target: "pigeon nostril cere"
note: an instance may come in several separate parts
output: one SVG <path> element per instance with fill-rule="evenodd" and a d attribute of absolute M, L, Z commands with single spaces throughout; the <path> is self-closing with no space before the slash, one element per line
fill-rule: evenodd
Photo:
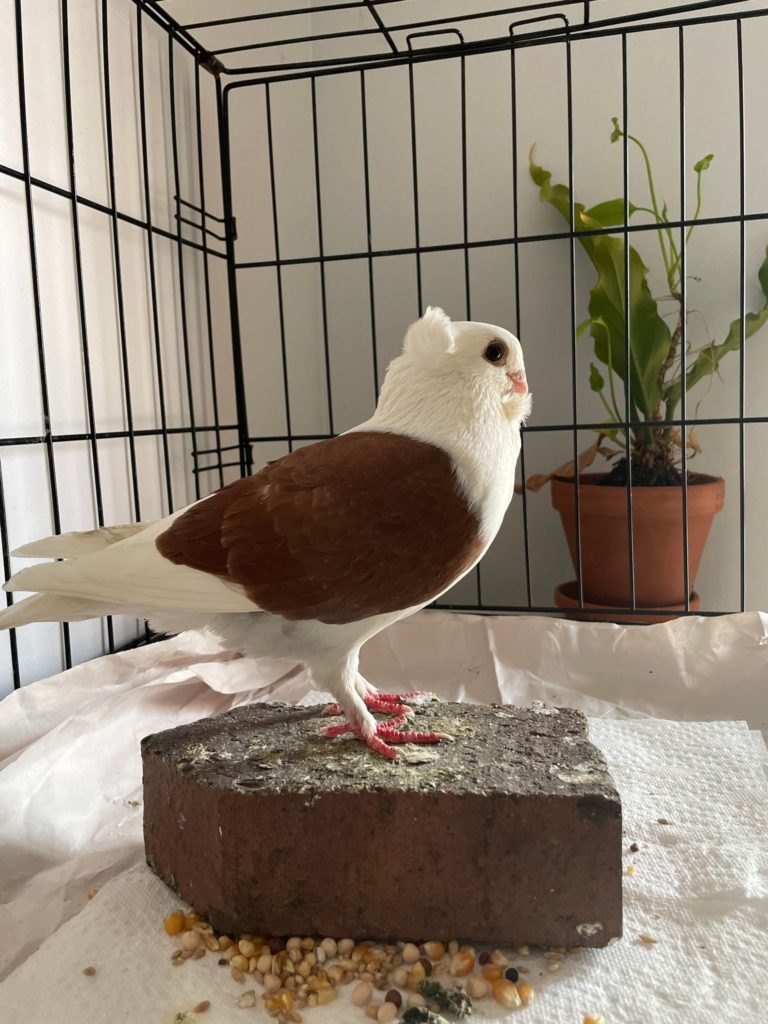
<path fill-rule="evenodd" d="M 513 386 L 513 390 L 518 393 L 523 394 L 527 393 L 528 389 L 526 377 L 524 371 L 519 371 L 512 373 L 506 373 Z"/>

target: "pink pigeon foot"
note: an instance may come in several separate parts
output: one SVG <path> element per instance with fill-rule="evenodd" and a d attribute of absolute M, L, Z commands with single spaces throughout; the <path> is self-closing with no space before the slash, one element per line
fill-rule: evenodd
<path fill-rule="evenodd" d="M 401 729 L 414 713 L 412 708 L 400 702 L 407 700 L 421 700 L 433 696 L 427 693 L 417 692 L 405 694 L 384 694 L 372 691 L 364 696 L 364 701 L 369 710 L 382 712 L 394 716 L 384 721 L 377 721 L 375 731 L 370 737 L 366 737 L 358 726 L 350 722 L 326 727 L 323 731 L 326 736 L 335 737 L 352 732 L 364 741 L 369 747 L 383 756 L 394 760 L 400 756 L 397 749 L 390 744 L 413 743 L 436 743 L 444 740 L 452 742 L 453 737 L 444 733 Z M 338 715 L 343 713 L 342 706 L 335 704 L 328 707 L 326 713 L 330 715 Z"/>

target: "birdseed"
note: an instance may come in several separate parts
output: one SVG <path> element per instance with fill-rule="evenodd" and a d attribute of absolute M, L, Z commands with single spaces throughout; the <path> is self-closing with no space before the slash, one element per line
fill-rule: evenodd
<path fill-rule="evenodd" d="M 199 1003 L 193 1008 L 193 1012 L 198 1013 L 202 1013 L 207 1012 L 211 1005 L 211 1002 L 208 1000 L 204 1000 Z"/>
<path fill-rule="evenodd" d="M 96 975 L 96 968 L 92 966 L 87 966 L 89 967 L 84 968 L 82 972 L 85 975 L 90 977 Z"/>
<path fill-rule="evenodd" d="M 177 910 L 166 916 L 163 922 L 165 932 L 179 944 L 171 954 L 171 965 L 181 966 L 187 959 L 202 959 L 208 951 L 219 953 L 217 964 L 229 967 L 233 981 L 242 986 L 247 981 L 261 987 L 265 1011 L 280 1024 L 302 1024 L 302 1010 L 328 1005 L 339 998 L 343 986 L 352 986 L 344 996 L 374 1021 L 408 1024 L 446 1024 L 442 1013 L 454 1020 L 472 1013 L 472 1000 L 492 997 L 506 1009 L 532 1005 L 534 988 L 518 978 L 529 968 L 509 966 L 512 956 L 529 956 L 529 947 L 476 951 L 472 946 L 436 941 L 390 944 L 296 935 L 284 940 L 248 934 L 238 936 L 220 935 L 196 913 Z M 556 971 L 566 954 L 575 951 L 557 947 L 542 952 L 549 970 Z M 236 996 L 235 1003 L 243 1009 L 258 1005 L 258 991 L 250 987 Z M 211 1004 L 205 1000 L 195 1011 L 203 1013 Z M 375 992 L 382 992 L 383 1001 L 374 1002 Z"/>

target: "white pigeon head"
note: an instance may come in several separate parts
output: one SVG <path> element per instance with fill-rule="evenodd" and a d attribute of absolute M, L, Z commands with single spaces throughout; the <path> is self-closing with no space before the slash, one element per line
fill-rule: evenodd
<path fill-rule="evenodd" d="M 423 316 L 409 327 L 405 337 L 402 355 L 391 364 L 382 394 L 383 398 L 388 386 L 403 388 L 412 380 L 412 388 L 421 391 L 424 401 L 433 387 L 455 412 L 479 416 L 498 416 L 500 410 L 508 421 L 523 422 L 530 412 L 533 401 L 528 391 L 522 348 L 517 338 L 504 328 L 486 323 L 469 321 L 452 322 L 442 309 L 429 306 Z"/>

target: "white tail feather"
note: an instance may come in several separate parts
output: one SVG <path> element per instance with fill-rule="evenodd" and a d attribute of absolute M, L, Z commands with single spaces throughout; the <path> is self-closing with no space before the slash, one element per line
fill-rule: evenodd
<path fill-rule="evenodd" d="M 16 557 L 67 558 L 76 557 L 106 548 L 149 527 L 153 523 L 149 522 L 111 526 L 80 532 L 73 532 L 52 536 L 25 544 L 10 553 Z"/>
<path fill-rule="evenodd" d="M 78 557 L 61 561 L 40 563 L 21 570 L 4 584 L 3 590 L 57 594 L 93 602 L 100 608 L 130 608 L 146 613 L 158 609 L 212 613 L 255 611 L 255 606 L 247 597 L 242 587 L 203 571 L 171 563 L 158 552 L 155 541 L 181 511 L 166 519 L 146 524 L 122 540 Z"/>
<path fill-rule="evenodd" d="M 15 628 L 34 622 L 63 621 L 81 621 L 119 612 L 125 610 L 114 607 L 106 607 L 97 602 L 51 594 L 37 594 L 17 602 L 0 612 L 0 630 Z"/>

